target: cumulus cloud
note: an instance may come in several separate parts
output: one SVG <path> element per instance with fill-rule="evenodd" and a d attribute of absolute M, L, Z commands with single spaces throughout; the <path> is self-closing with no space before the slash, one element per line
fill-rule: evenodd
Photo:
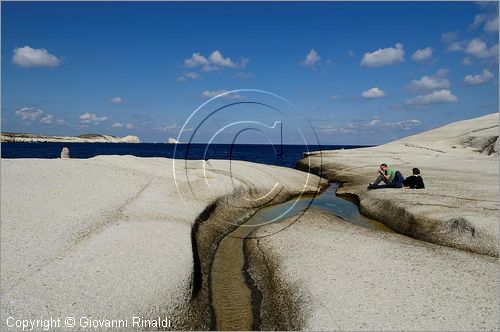
<path fill-rule="evenodd" d="M 14 49 L 13 53 L 12 62 L 17 65 L 27 68 L 36 67 L 56 67 L 60 65 L 60 60 L 55 55 L 51 54 L 44 48 L 38 49 L 31 48 L 30 46 L 26 46 Z"/>
<path fill-rule="evenodd" d="M 369 67 L 377 67 L 396 64 L 404 61 L 404 53 L 403 44 L 398 43 L 393 47 L 379 49 L 373 52 L 369 53 L 365 53 L 361 61 L 361 65 Z"/>
<path fill-rule="evenodd" d="M 56 120 L 53 115 L 44 113 L 42 110 L 34 108 L 28 107 L 26 108 L 22 108 L 15 111 L 15 115 L 22 120 L 28 123 L 38 122 L 45 125 L 50 125 L 54 123 L 60 124 L 65 122 L 61 119 Z"/>
<path fill-rule="evenodd" d="M 386 95 L 386 94 L 384 91 L 377 87 L 374 87 L 370 89 L 363 92 L 362 94 L 363 98 L 367 99 L 371 99 L 380 98 Z"/>
<path fill-rule="evenodd" d="M 483 26 L 483 30 L 487 32 L 492 32 L 490 33 L 498 32 L 499 27 L 499 23 L 497 10 L 496 8 L 495 12 L 489 13 L 486 12 L 478 14 L 474 17 L 474 22 L 470 25 L 469 29 L 475 29 L 481 26 Z"/>
<path fill-rule="evenodd" d="M 114 105 L 119 105 L 123 103 L 123 99 L 120 97 L 116 96 L 110 99 L 111 103 L 116 104 Z"/>
<path fill-rule="evenodd" d="M 187 59 L 184 60 L 184 65 L 187 67 L 195 67 L 199 66 L 208 65 L 209 63 L 208 59 L 199 53 L 193 53 L 191 57 Z"/>
<path fill-rule="evenodd" d="M 419 49 L 412 54 L 412 59 L 415 61 L 420 62 L 428 60 L 431 58 L 432 58 L 433 53 L 433 49 L 431 47 L 427 47 L 423 49 Z"/>
<path fill-rule="evenodd" d="M 20 118 L 22 120 L 32 122 L 39 119 L 44 114 L 42 110 L 33 108 L 23 108 L 15 111 L 16 116 Z"/>
<path fill-rule="evenodd" d="M 470 85 L 477 85 L 485 83 L 489 81 L 494 77 L 493 73 L 489 70 L 484 68 L 481 74 L 473 75 L 466 75 L 464 79 L 464 82 Z"/>
<path fill-rule="evenodd" d="M 430 104 L 444 103 L 457 102 L 458 98 L 454 95 L 453 95 L 451 91 L 447 89 L 440 89 L 442 90 L 437 90 L 425 95 L 420 95 L 407 101 L 408 105 L 420 106 Z"/>
<path fill-rule="evenodd" d="M 445 71 L 439 70 L 437 74 L 432 76 L 423 76 L 418 80 L 412 80 L 408 87 L 409 91 L 426 91 L 438 89 L 446 89 L 450 87 L 450 81 L 444 77 L 447 73 Z"/>
<path fill-rule="evenodd" d="M 97 125 L 98 124 L 107 120 L 107 118 L 106 116 L 100 117 L 94 114 L 90 113 L 86 113 L 79 116 L 80 120 L 81 123 L 84 124 L 92 123 Z"/>
<path fill-rule="evenodd" d="M 205 98 L 211 98 L 224 94 L 224 95 L 220 96 L 220 98 L 233 99 L 241 99 L 244 97 L 237 93 L 233 93 L 223 94 L 226 93 L 228 91 L 226 90 L 216 90 L 212 91 L 206 90 L 202 92 L 201 96 Z"/>
<path fill-rule="evenodd" d="M 482 40 L 478 38 L 475 38 L 468 43 L 465 49 L 465 53 L 475 56 L 479 58 L 485 58 L 492 57 L 498 55 L 498 44 L 496 44 L 488 48 L 486 43 Z"/>
<path fill-rule="evenodd" d="M 484 27 L 483 27 L 486 32 L 498 32 L 499 30 L 499 19 L 498 14 L 497 16 L 490 19 L 485 22 Z"/>
<path fill-rule="evenodd" d="M 222 68 L 242 68 L 247 65 L 249 60 L 245 58 L 242 58 L 239 63 L 236 63 L 228 57 L 224 57 L 220 51 L 216 50 L 209 55 L 208 58 L 199 53 L 193 53 L 191 57 L 184 60 L 184 65 L 189 68 L 200 67 L 202 71 L 207 72 L 214 71 L 218 70 Z"/>
<path fill-rule="evenodd" d="M 224 58 L 220 51 L 216 50 L 209 57 L 210 62 L 214 65 L 222 67 L 235 68 L 241 67 L 245 67 L 248 62 L 248 59 L 243 58 L 239 64 L 234 63 L 229 57 Z"/>
<path fill-rule="evenodd" d="M 319 54 L 313 49 L 311 49 L 302 62 L 302 64 L 308 67 L 313 68 L 321 61 L 321 58 Z"/>

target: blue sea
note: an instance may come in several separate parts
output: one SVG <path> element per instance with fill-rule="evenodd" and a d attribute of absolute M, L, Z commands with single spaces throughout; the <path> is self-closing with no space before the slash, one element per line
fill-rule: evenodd
<path fill-rule="evenodd" d="M 69 148 L 71 158 L 89 158 L 99 155 L 131 155 L 139 157 L 159 157 L 174 158 L 174 151 L 176 147 L 175 158 L 180 159 L 224 159 L 241 160 L 287 167 L 295 167 L 296 162 L 302 158 L 304 152 L 311 151 L 347 149 L 365 147 L 354 145 L 323 145 L 319 146 L 291 145 L 276 146 L 268 145 L 238 144 L 213 144 L 209 146 L 205 144 L 182 144 L 140 143 L 136 144 L 124 143 L 67 143 L 43 142 L 41 143 L 4 143 L 0 144 L 1 152 L 1 158 L 41 158 L 46 159 L 59 158 L 61 150 L 65 146 Z"/>

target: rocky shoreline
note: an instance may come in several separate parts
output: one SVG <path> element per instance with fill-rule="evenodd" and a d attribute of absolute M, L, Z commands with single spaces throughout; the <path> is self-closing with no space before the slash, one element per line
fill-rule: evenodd
<path fill-rule="evenodd" d="M 29 143 L 48 142 L 60 142 L 83 143 L 141 143 L 139 137 L 131 135 L 120 137 L 110 135 L 92 134 L 88 134 L 77 136 L 52 136 L 23 133 L 4 133 L 6 132 L 0 134 L 0 142 L 4 143 L 15 142 Z"/>

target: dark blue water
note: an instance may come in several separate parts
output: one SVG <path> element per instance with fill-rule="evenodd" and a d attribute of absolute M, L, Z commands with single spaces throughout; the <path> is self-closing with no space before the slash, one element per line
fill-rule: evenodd
<path fill-rule="evenodd" d="M 333 145 L 312 146 L 296 145 L 283 145 L 283 152 L 278 145 L 275 152 L 272 145 L 263 145 L 241 144 L 232 145 L 228 144 L 212 144 L 207 149 L 207 144 L 180 144 L 176 145 L 170 144 L 142 143 L 137 144 L 125 143 L 70 143 L 45 142 L 41 143 L 4 143 L 0 145 L 1 150 L 0 154 L 2 158 L 42 158 L 47 159 L 60 157 L 60 152 L 64 146 L 69 147 L 71 158 L 89 158 L 99 155 L 131 155 L 139 157 L 159 157 L 174 158 L 174 150 L 176 146 L 175 158 L 182 159 L 228 159 L 249 161 L 259 163 L 289 167 L 295 167 L 296 162 L 301 159 L 304 152 L 310 151 L 348 149 L 362 147 L 351 145 L 347 146 Z"/>

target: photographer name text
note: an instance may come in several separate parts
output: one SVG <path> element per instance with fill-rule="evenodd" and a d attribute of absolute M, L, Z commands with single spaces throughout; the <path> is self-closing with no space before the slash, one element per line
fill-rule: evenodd
<path fill-rule="evenodd" d="M 122 319 L 116 319 L 96 318 L 84 316 L 85 317 L 77 317 L 69 316 L 64 318 L 46 317 L 42 317 L 33 319 L 9 317 L 6 320 L 7 328 L 25 331 L 42 330 L 48 331 L 54 329 L 68 328 L 96 330 L 117 328 L 118 329 L 128 328 L 141 329 L 164 329 L 173 327 L 170 317 L 165 317 L 147 318 L 136 316 L 130 318 L 126 317 Z"/>

